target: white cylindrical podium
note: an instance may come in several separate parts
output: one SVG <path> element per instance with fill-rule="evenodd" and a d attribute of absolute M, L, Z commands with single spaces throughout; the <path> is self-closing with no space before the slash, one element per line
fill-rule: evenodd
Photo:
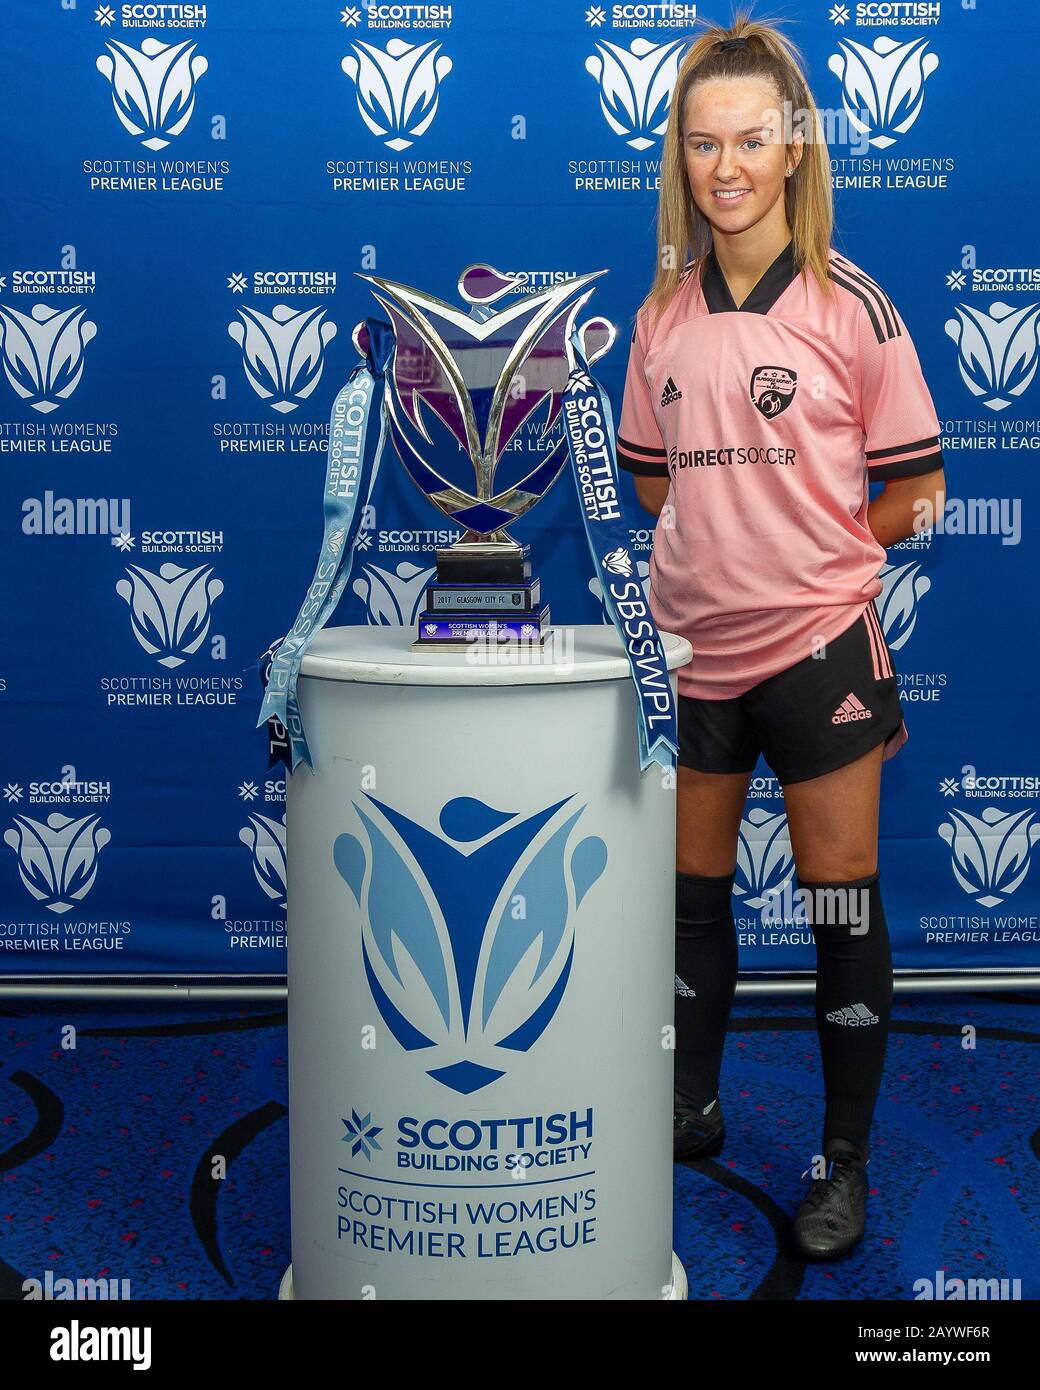
<path fill-rule="evenodd" d="M 482 664 L 466 654 L 411 652 L 409 628 L 332 628 L 317 635 L 303 663 L 298 694 L 316 771 L 301 767 L 289 780 L 287 801 L 290 1156 L 292 1257 L 282 1296 L 310 1299 L 684 1299 L 686 1276 L 671 1254 L 675 780 L 656 766 L 639 774 L 634 686 L 612 626 L 567 629 L 574 642 L 534 661 Z M 670 672 L 690 660 L 689 643 L 662 633 Z"/>

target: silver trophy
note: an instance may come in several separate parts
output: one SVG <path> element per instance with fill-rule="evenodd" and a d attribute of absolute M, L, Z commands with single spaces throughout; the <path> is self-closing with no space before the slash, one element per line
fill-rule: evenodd
<path fill-rule="evenodd" d="M 362 273 L 386 312 L 396 341 L 384 395 L 388 429 L 398 456 L 415 484 L 462 533 L 452 546 L 436 550 L 437 580 L 428 586 L 412 649 L 466 650 L 475 642 L 517 641 L 542 644 L 550 631 L 550 609 L 542 598 L 540 580 L 532 576 L 528 545 L 517 542 L 506 529 L 540 501 L 568 464 L 568 448 L 562 425 L 561 401 L 575 364 L 569 338 L 602 270 L 570 279 L 534 293 L 524 293 L 527 277 L 504 274 L 485 264 L 464 269 L 457 289 L 470 308 L 464 312 L 422 290 Z M 612 322 L 593 316 L 576 327 L 589 366 L 609 350 L 617 334 Z M 363 355 L 368 351 L 368 331 L 363 321 L 354 328 L 354 344 Z"/>

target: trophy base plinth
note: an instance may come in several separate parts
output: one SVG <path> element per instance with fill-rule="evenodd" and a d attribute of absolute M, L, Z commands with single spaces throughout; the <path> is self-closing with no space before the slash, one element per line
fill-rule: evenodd
<path fill-rule="evenodd" d="M 411 650 L 470 651 L 476 647 L 493 649 L 506 643 L 540 647 L 546 642 L 551 630 L 550 612 L 547 605 L 534 612 L 489 614 L 423 612 L 419 615 L 417 636 L 411 645 Z"/>
<path fill-rule="evenodd" d="M 469 542 L 461 541 L 436 552 L 438 586 L 449 586 L 473 584 L 525 585 L 531 581 L 530 545 L 505 544 L 497 542 Z"/>
<path fill-rule="evenodd" d="M 466 540 L 436 551 L 437 579 L 426 589 L 426 606 L 418 615 L 413 651 L 426 650 L 491 653 L 498 647 L 542 648 L 550 630 L 550 608 L 541 602 L 540 580 L 531 578 L 528 546 L 497 540 Z"/>

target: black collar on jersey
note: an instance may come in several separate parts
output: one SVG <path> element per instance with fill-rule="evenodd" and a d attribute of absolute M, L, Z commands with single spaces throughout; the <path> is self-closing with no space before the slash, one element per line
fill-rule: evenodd
<path fill-rule="evenodd" d="M 754 312 L 766 315 L 797 274 L 793 238 L 762 275 L 748 296 L 738 308 L 716 258 L 714 247 L 709 252 L 705 263 L 702 289 L 709 312 Z"/>

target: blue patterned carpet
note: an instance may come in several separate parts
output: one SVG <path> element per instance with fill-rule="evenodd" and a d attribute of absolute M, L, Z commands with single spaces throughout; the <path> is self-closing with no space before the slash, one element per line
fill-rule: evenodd
<path fill-rule="evenodd" d="M 27 1276 L 128 1278 L 135 1298 L 273 1299 L 289 1258 L 285 1012 L 268 1007 L 0 1004 L 0 1299 L 17 1299 Z M 1040 1297 L 1040 995 L 1001 996 L 898 996 L 874 1139 L 867 1238 L 853 1255 L 836 1265 L 807 1265 L 790 1254 L 785 1227 L 808 1185 L 800 1177 L 819 1144 L 822 1093 L 811 1001 L 737 1003 L 727 1047 L 722 1089 L 729 1136 L 720 1158 L 675 1167 L 675 1243 L 695 1299 L 910 1299 L 917 1279 L 1019 1278 L 1022 1299 Z M 221 1184 L 210 1181 L 212 1153 L 228 1155 L 228 1174 Z M 62 1028 L 76 1027 L 76 1048 L 63 1047 Z M 965 1027 L 975 1028 L 975 1048 L 963 1047 Z"/>

